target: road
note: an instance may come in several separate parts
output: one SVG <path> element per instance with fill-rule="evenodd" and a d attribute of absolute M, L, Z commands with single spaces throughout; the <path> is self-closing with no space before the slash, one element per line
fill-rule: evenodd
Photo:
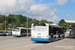
<path fill-rule="evenodd" d="M 61 50 L 65 50 L 66 49 L 68 50 L 68 47 L 71 47 L 71 48 L 69 48 L 69 50 L 71 49 L 71 50 L 75 50 L 75 39 L 67 38 L 57 41 L 56 42 L 46 43 L 45 42 L 35 42 L 30 40 L 30 37 L 13 37 L 13 36 L 0 36 L 0 50 L 50 50 L 51 49 L 51 50 L 60 50 L 61 49 Z M 67 47 L 67 46 L 69 46 Z M 67 47 L 67 48 L 66 47 Z"/>
<path fill-rule="evenodd" d="M 30 50 L 39 46 L 44 45 L 47 43 L 42 43 L 34 42 L 30 40 L 30 37 L 19 37 L 7 36 L 1 36 L 0 39 L 0 50 Z"/>

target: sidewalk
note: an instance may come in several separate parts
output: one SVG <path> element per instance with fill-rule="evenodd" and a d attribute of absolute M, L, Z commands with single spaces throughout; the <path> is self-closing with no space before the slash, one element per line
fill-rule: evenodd
<path fill-rule="evenodd" d="M 47 44 L 33 49 L 31 50 L 75 50 L 75 38 L 67 38 L 53 42 Z"/>

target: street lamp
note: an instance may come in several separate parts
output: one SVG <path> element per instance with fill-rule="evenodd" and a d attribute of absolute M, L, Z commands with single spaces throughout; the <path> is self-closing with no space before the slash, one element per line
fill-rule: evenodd
<path fill-rule="evenodd" d="M 28 17 L 27 18 L 27 38 L 28 36 Z M 32 4 L 33 4 L 33 2 L 29 3 Z M 27 11 L 27 16 L 28 16 L 28 12 Z"/>
<path fill-rule="evenodd" d="M 6 15 L 5 17 L 5 32 L 6 30 Z"/>
<path fill-rule="evenodd" d="M 27 38 L 28 36 L 28 13 L 27 15 Z"/>

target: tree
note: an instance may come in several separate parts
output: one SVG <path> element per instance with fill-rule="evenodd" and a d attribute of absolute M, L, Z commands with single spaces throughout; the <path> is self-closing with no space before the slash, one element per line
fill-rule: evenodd
<path fill-rule="evenodd" d="M 24 27 L 27 27 L 27 17 L 28 19 L 28 27 L 31 27 L 31 24 L 34 23 L 54 23 L 46 20 L 42 20 L 40 21 L 35 19 L 37 18 L 32 19 L 34 18 L 31 18 L 24 16 L 20 14 L 19 15 L 9 14 L 8 16 L 2 15 L 0 15 L 0 23 L 3 23 L 5 20 L 5 16 L 7 21 L 9 24 L 12 24 L 12 27 L 20 27 L 22 23 L 23 28 Z"/>
<path fill-rule="evenodd" d="M 6 24 L 6 28 L 7 30 L 9 26 L 7 21 L 5 21 L 2 25 L 2 30 L 5 30 L 5 22 L 7 23 Z"/>
<path fill-rule="evenodd" d="M 32 20 L 28 23 L 29 28 L 31 28 L 31 24 L 34 23 L 39 23 L 39 20 L 34 19 Z"/>
<path fill-rule="evenodd" d="M 47 23 L 52 24 L 54 23 L 49 21 L 49 22 Z"/>
<path fill-rule="evenodd" d="M 15 21 L 17 22 L 12 23 L 12 27 L 14 28 L 19 27 L 21 26 L 20 21 L 20 20 Z"/>
<path fill-rule="evenodd" d="M 72 28 L 63 20 L 65 19 L 63 19 L 59 21 L 58 25 L 61 26 L 62 26 L 67 29 L 68 28 Z"/>
<path fill-rule="evenodd" d="M 22 27 L 26 27 L 27 29 L 27 23 L 25 21 L 22 25 Z"/>
<path fill-rule="evenodd" d="M 5 17 L 7 16 L 4 15 L 0 15 L 0 23 L 3 23 L 5 21 Z"/>
<path fill-rule="evenodd" d="M 54 23 L 46 20 L 44 20 L 43 19 L 38 23 L 47 23 L 52 24 Z"/>
<path fill-rule="evenodd" d="M 47 20 L 43 20 L 43 19 L 38 23 L 48 23 Z"/>

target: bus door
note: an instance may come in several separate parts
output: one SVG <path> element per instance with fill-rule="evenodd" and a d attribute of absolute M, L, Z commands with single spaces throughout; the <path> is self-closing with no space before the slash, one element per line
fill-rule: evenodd
<path fill-rule="evenodd" d="M 54 29 L 52 26 L 51 31 L 51 41 L 53 41 Z"/>
<path fill-rule="evenodd" d="M 25 29 L 21 29 L 21 35 L 23 35 L 21 36 L 26 35 L 27 30 Z"/>

